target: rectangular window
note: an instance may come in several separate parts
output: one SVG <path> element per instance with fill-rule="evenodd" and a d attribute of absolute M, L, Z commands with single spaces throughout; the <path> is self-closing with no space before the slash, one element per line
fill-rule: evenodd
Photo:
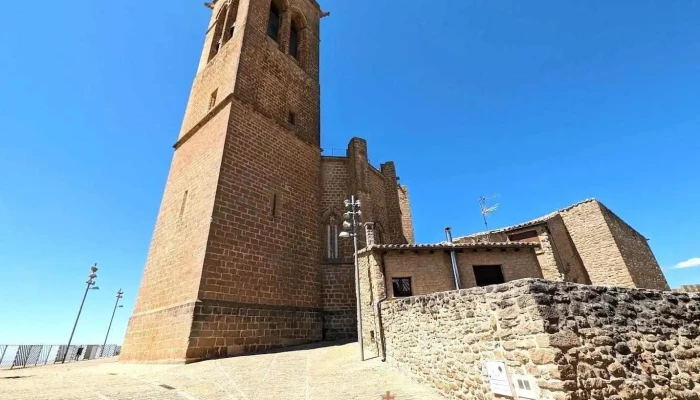
<path fill-rule="evenodd" d="M 497 284 L 505 283 L 504 275 L 503 274 L 501 265 L 474 265 L 473 268 L 477 286 L 487 286 Z"/>
<path fill-rule="evenodd" d="M 289 112 L 288 116 L 288 120 L 289 124 L 294 125 L 295 125 L 296 119 L 296 114 L 292 112 Z"/>
<path fill-rule="evenodd" d="M 213 109 L 215 107 L 217 99 L 218 89 L 217 89 L 211 94 L 210 99 L 209 106 L 209 110 Z"/>
<path fill-rule="evenodd" d="M 407 278 L 392 278 L 393 293 L 394 297 L 408 297 L 413 296 L 411 277 Z"/>
<path fill-rule="evenodd" d="M 269 14 L 268 29 L 268 35 L 276 41 L 278 41 L 280 24 L 280 13 L 274 2 L 271 5 Z"/>

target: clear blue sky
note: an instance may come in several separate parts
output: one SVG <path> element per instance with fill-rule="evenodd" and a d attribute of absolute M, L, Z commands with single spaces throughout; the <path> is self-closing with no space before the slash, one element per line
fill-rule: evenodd
<path fill-rule="evenodd" d="M 687 1 L 638 1 L 592 2 L 471 0 L 423 1 L 322 0 L 322 5 L 333 14 L 322 22 L 322 131 L 324 147 L 343 148 L 353 135 L 367 138 L 373 164 L 395 160 L 403 184 L 409 184 L 418 242 L 442 241 L 444 227 L 450 224 L 458 235 L 482 230 L 478 196 L 500 192 L 502 208 L 492 216 L 493 227 L 517 223 L 589 197 L 597 197 L 647 237 L 672 286 L 700 282 L 700 268 L 669 269 L 678 263 L 700 257 L 700 168 L 698 164 L 700 145 L 700 3 Z M 0 327 L 0 343 L 57 343 L 67 341 L 90 264 L 99 262 L 99 291 L 91 292 L 76 335 L 76 342 L 100 342 L 104 337 L 117 288 L 125 289 L 124 308 L 117 312 L 111 342 L 121 342 L 135 298 L 176 139 L 210 15 L 200 1 L 177 1 L 155 4 L 132 0 L 114 2 L 66 0 L 4 3 L 0 15 Z"/>

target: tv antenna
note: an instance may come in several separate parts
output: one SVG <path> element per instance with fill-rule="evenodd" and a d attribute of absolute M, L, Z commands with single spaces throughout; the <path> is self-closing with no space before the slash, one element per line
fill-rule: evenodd
<path fill-rule="evenodd" d="M 492 213 L 496 211 L 499 207 L 501 203 L 497 203 L 494 205 L 489 206 L 487 203 L 492 200 L 501 196 L 498 194 L 487 196 L 481 196 L 479 199 L 481 213 L 483 217 L 487 233 L 486 236 L 487 241 L 490 241 L 490 234 L 488 226 L 487 216 Z"/>

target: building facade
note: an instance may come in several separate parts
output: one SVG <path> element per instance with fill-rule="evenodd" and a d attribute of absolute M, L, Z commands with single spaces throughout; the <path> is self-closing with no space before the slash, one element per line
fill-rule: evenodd
<path fill-rule="evenodd" d="M 649 245 L 646 238 L 597 200 L 589 199 L 533 220 L 520 224 L 487 232 L 479 233 L 454 239 L 456 243 L 474 243 L 483 241 L 508 242 L 534 242 L 540 245 L 537 254 L 544 278 L 551 280 L 562 280 L 577 283 L 663 290 L 669 290 L 669 286 Z"/>
<path fill-rule="evenodd" d="M 352 139 L 345 157 L 321 157 L 320 139 L 319 33 L 323 12 L 314 0 L 220 0 L 207 4 L 213 12 L 170 169 L 135 308 L 127 332 L 120 360 L 130 362 L 188 362 L 322 340 L 356 336 L 351 252 L 348 243 L 338 241 L 344 200 L 352 192 L 364 202 L 365 220 L 378 226 L 387 241 L 405 243 L 413 239 L 407 189 L 398 185 L 394 164 L 389 162 L 376 169 L 368 162 L 366 141 Z"/>
<path fill-rule="evenodd" d="M 323 12 L 314 0 L 218 0 L 208 4 L 213 13 L 173 157 L 136 304 L 124 342 L 121 360 L 131 362 L 187 362 L 324 340 L 355 338 L 357 329 L 352 241 L 339 239 L 346 199 L 352 194 L 360 200 L 367 230 L 360 233 L 362 274 L 361 291 L 383 288 L 384 298 L 368 297 L 370 310 L 385 299 L 454 290 L 460 280 L 460 288 L 491 285 L 527 277 L 580 283 L 668 290 L 668 285 L 644 237 L 596 200 L 588 200 L 520 225 L 459 238 L 450 244 L 415 246 L 408 189 L 400 184 L 393 161 L 374 167 L 368 159 L 366 140 L 351 138 L 344 156 L 325 156 L 320 146 L 319 34 Z"/>

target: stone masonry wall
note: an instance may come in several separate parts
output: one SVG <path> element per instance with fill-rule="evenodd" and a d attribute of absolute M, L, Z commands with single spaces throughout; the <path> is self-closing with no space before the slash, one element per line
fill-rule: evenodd
<path fill-rule="evenodd" d="M 344 207 L 343 201 L 348 197 L 350 181 L 348 169 L 348 157 L 321 157 L 321 202 L 322 218 L 321 231 L 323 254 L 321 267 L 322 287 L 323 325 L 323 340 L 333 340 L 357 337 L 356 320 L 356 305 L 354 279 L 353 248 L 352 241 L 336 238 L 338 245 L 339 258 L 335 260 L 327 260 L 327 249 L 328 237 L 327 225 L 332 215 L 335 219 L 340 229 Z"/>
<path fill-rule="evenodd" d="M 269 119 L 293 132 L 304 141 L 316 145 L 320 145 L 320 100 L 319 69 L 319 31 L 320 12 L 316 3 L 308 0 L 288 0 L 284 2 L 287 7 L 281 7 L 282 18 L 279 41 L 275 41 L 267 35 L 267 26 L 271 0 L 240 0 L 239 12 L 247 4 L 248 10 L 242 47 L 234 92 L 237 98 L 249 105 Z M 293 13 L 306 23 L 301 38 L 302 63 L 289 55 L 289 34 Z M 289 112 L 295 113 L 295 120 L 293 124 L 289 122 Z"/>
<path fill-rule="evenodd" d="M 390 301 L 381 305 L 381 313 L 387 361 L 397 368 L 434 387 L 451 398 L 462 399 L 496 399 L 489 389 L 489 381 L 481 374 L 485 360 L 504 360 L 511 372 L 527 372 L 547 376 L 558 370 L 554 353 L 548 346 L 538 347 L 538 339 L 546 336 L 541 316 L 527 312 L 530 287 L 526 280 L 502 285 L 439 293 Z M 542 399 L 563 398 L 563 391 L 545 389 L 541 395 Z M 379 340 L 375 353 L 382 348 Z"/>
<path fill-rule="evenodd" d="M 548 220 L 546 226 L 549 232 L 550 240 L 555 255 L 560 265 L 560 269 L 564 273 L 566 281 L 576 283 L 587 284 L 591 283 L 588 274 L 574 245 L 567 229 L 560 215 L 556 215 Z"/>
<path fill-rule="evenodd" d="M 236 309 L 268 309 L 274 311 L 265 318 L 243 325 L 236 319 L 221 313 L 222 323 L 215 329 L 193 330 L 191 339 L 200 339 L 188 349 L 188 358 L 193 359 L 239 350 L 228 348 L 228 341 L 245 338 L 245 351 L 316 341 L 322 338 L 321 292 L 319 214 L 320 149 L 304 141 L 244 103 L 234 98 L 217 191 L 198 298 L 215 310 Z M 287 316 L 290 311 L 305 313 L 302 328 Z M 210 302 L 223 302 L 228 304 L 216 307 Z M 256 334 L 249 338 L 243 335 L 251 330 Z M 201 319 L 195 309 L 195 322 Z M 208 347 L 213 338 L 217 346 Z"/>
<path fill-rule="evenodd" d="M 358 260 L 359 268 L 360 288 L 361 317 L 363 326 L 362 334 L 366 357 L 370 357 L 379 355 L 378 333 L 380 330 L 380 321 L 378 317 L 378 307 L 381 302 L 386 301 L 388 295 L 382 282 L 384 278 L 381 270 L 382 260 L 383 256 L 378 252 L 367 251 L 361 254 Z"/>
<path fill-rule="evenodd" d="M 495 399 L 482 370 L 484 360 L 504 360 L 509 373 L 533 377 L 539 399 L 574 400 L 602 399 L 619 400 L 646 399 L 700 399 L 700 295 L 616 287 L 591 286 L 531 279 L 527 279 L 499 285 L 387 301 L 380 306 L 387 361 L 421 381 L 434 386 L 452 399 Z M 372 343 L 367 332 L 368 350 L 381 355 L 381 339 Z M 375 333 L 379 330 L 375 311 Z"/>
<path fill-rule="evenodd" d="M 520 249 L 486 249 L 457 251 L 457 260 L 461 284 L 463 288 L 476 287 L 476 282 L 473 266 L 478 265 L 500 265 L 506 282 L 527 278 L 542 278 L 543 276 L 535 255 L 535 248 L 522 248 Z"/>
<path fill-rule="evenodd" d="M 403 243 L 404 220 L 410 221 L 410 209 L 405 217 L 400 210 L 400 191 L 396 186 L 395 168 L 392 163 L 383 164 L 382 172 L 373 167 L 367 158 L 367 142 L 359 138 L 354 138 L 348 143 L 347 157 L 322 157 L 320 182 L 321 190 L 321 245 L 323 253 L 321 267 L 323 319 L 324 323 L 323 334 L 324 339 L 331 340 L 357 337 L 357 323 L 352 240 L 332 238 L 337 241 L 340 257 L 335 260 L 328 260 L 326 248 L 328 241 L 326 226 L 331 216 L 335 216 L 340 226 L 344 210 L 344 201 L 351 194 L 356 194 L 363 203 L 363 220 L 375 223 L 375 233 L 381 233 L 382 242 Z M 361 248 L 366 245 L 365 230 L 361 229 L 358 239 Z M 407 193 L 404 200 L 407 208 Z"/>
<path fill-rule="evenodd" d="M 446 291 L 455 290 L 455 280 L 449 251 L 440 250 L 432 252 L 426 251 L 415 252 L 409 251 L 404 252 L 392 251 L 388 252 L 382 256 L 385 275 L 385 286 L 390 289 L 387 294 L 389 298 L 393 298 L 392 278 L 411 278 L 413 295 L 422 295 Z M 542 278 L 532 247 L 519 249 L 502 249 L 456 250 L 459 275 L 462 288 L 476 287 L 473 265 L 500 265 L 505 280 L 509 281 L 527 278 Z M 368 252 L 364 252 L 359 256 L 364 258 Z"/>
<path fill-rule="evenodd" d="M 524 239 L 518 241 L 533 241 L 540 243 L 540 248 L 535 251 L 544 278 L 550 280 L 560 280 L 563 273 L 565 280 L 580 283 L 590 283 L 587 273 L 566 228 L 560 216 L 557 215 L 536 225 L 504 232 L 495 232 L 490 234 L 489 241 L 508 241 L 515 235 L 533 231 L 537 236 L 530 239 Z M 475 243 L 481 241 L 487 241 L 487 235 L 483 234 L 458 239 L 458 243 Z"/>
<path fill-rule="evenodd" d="M 511 237 L 516 234 L 533 231 L 537 234 L 537 238 L 527 239 L 526 241 L 540 242 L 540 248 L 536 250 L 537 258 L 544 278 L 550 280 L 560 280 L 561 266 L 557 256 L 556 246 L 550 233 L 545 224 L 539 225 L 520 230 L 516 230 L 506 233 L 507 237 Z"/>
<path fill-rule="evenodd" d="M 625 264 L 624 260 L 605 218 L 598 201 L 588 201 L 569 209 L 562 210 L 560 214 L 590 278 L 592 284 L 611 285 L 626 287 L 635 287 L 632 277 Z"/>
<path fill-rule="evenodd" d="M 402 223 L 403 233 L 404 237 L 409 244 L 415 243 L 415 238 L 413 226 L 411 208 L 410 204 L 408 187 L 404 185 L 399 185 L 398 190 L 397 188 L 399 198 L 400 208 Z"/>
<path fill-rule="evenodd" d="M 700 398 L 700 295 L 639 289 L 533 282 L 530 287 L 537 309 L 544 320 L 549 342 L 559 367 L 559 387 L 566 388 L 572 400 L 601 399 L 625 400 L 632 399 L 696 399 Z"/>
<path fill-rule="evenodd" d="M 320 92 L 318 80 L 319 6 L 314 0 L 285 0 L 282 11 L 282 24 L 277 42 L 266 34 L 271 0 L 239 0 L 234 34 L 210 60 L 212 42 L 222 26 L 215 23 L 229 2 L 215 2 L 198 72 L 194 81 L 155 230 L 134 316 L 130 321 L 121 360 L 134 361 L 190 361 L 321 340 L 323 316 L 321 305 L 320 170 Z M 296 59 L 288 53 L 291 19 L 295 18 L 301 29 L 300 58 Z"/>
<path fill-rule="evenodd" d="M 650 247 L 645 237 L 631 227 L 601 203 L 601 209 L 624 260 L 628 270 L 631 275 L 636 287 L 663 290 L 668 290 L 669 286 Z"/>
<path fill-rule="evenodd" d="M 337 264 L 325 264 L 323 267 L 323 290 L 322 294 L 323 316 L 323 340 L 332 340 L 357 338 L 356 319 L 356 308 L 355 285 L 354 264 L 339 263 Z"/>
<path fill-rule="evenodd" d="M 184 360 L 193 316 L 194 304 L 197 298 L 202 269 L 222 156 L 229 110 L 228 106 L 221 110 L 194 136 L 175 151 L 154 231 L 133 315 L 130 319 L 120 360 L 129 361 Z"/>
<path fill-rule="evenodd" d="M 369 171 L 368 178 L 369 197 L 372 203 L 363 205 L 363 216 L 368 216 L 375 225 L 375 242 L 382 243 L 394 243 L 392 240 L 390 221 L 388 219 L 387 204 L 388 200 L 385 195 L 385 185 L 384 178 L 380 172 L 375 169 L 370 165 L 368 171 Z"/>
<path fill-rule="evenodd" d="M 197 74 L 194 79 L 179 136 L 180 140 L 191 131 L 196 129 L 212 110 L 212 94 L 216 91 L 215 105 L 222 103 L 233 91 L 236 80 L 244 34 L 244 29 L 247 19 L 247 1 L 240 2 L 244 10 L 237 12 L 236 27 L 234 34 L 221 48 L 215 57 L 209 60 L 210 49 L 214 34 L 217 17 L 224 17 L 219 13 L 224 12 L 225 2 L 219 1 L 215 6 L 205 40 L 205 44 Z"/>

